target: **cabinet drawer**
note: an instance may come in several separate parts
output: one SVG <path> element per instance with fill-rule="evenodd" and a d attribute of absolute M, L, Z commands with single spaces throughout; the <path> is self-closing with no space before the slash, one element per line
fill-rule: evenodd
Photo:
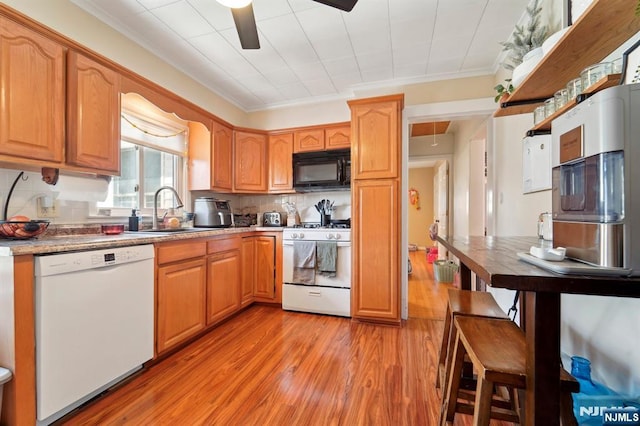
<path fill-rule="evenodd" d="M 205 241 L 195 241 L 191 240 L 187 242 L 174 243 L 160 244 L 156 246 L 156 256 L 157 264 L 163 264 L 196 257 L 204 256 L 206 253 L 206 245 Z"/>
<path fill-rule="evenodd" d="M 240 250 L 241 246 L 241 238 L 237 237 L 227 238 L 221 239 L 211 240 L 207 242 L 207 254 L 212 254 L 226 251 L 235 250 Z"/>

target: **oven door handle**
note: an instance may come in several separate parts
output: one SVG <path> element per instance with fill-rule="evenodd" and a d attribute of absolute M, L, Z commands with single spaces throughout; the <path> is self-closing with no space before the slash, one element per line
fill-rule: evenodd
<path fill-rule="evenodd" d="M 338 241 L 337 244 L 338 247 L 349 247 L 351 246 L 351 242 L 349 241 Z M 284 246 L 293 246 L 293 241 L 291 240 L 286 240 L 282 242 Z"/>

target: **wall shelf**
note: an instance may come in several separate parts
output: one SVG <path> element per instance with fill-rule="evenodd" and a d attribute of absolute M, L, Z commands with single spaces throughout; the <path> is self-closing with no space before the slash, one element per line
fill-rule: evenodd
<path fill-rule="evenodd" d="M 533 132 L 537 134 L 543 133 L 551 130 L 551 123 L 554 119 L 575 106 L 577 103 L 576 99 L 573 99 L 551 115 L 531 128 L 529 132 Z M 588 87 L 586 91 L 583 92 L 583 95 L 589 96 L 599 91 L 619 84 L 621 78 L 621 74 L 611 74 L 602 78 L 602 79 Z"/>
<path fill-rule="evenodd" d="M 532 112 L 540 104 L 540 99 L 552 97 L 556 91 L 562 88 L 571 80 L 579 76 L 581 71 L 588 66 L 599 62 L 640 30 L 640 17 L 635 15 L 635 1 L 625 0 L 595 0 L 563 36 L 550 52 L 546 55 L 522 83 L 510 96 L 506 102 L 525 102 L 531 100 L 535 103 L 501 107 L 494 113 L 494 117 L 499 117 Z"/>

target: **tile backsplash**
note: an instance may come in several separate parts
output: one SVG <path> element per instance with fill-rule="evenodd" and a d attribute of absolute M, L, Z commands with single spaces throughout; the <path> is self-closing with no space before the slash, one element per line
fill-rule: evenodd
<path fill-rule="evenodd" d="M 0 204 L 2 207 L 2 220 L 15 215 L 23 215 L 33 219 L 44 219 L 38 216 L 37 205 L 37 198 L 44 196 L 53 197 L 52 187 L 42 181 L 42 177 L 40 172 L 24 172 L 23 176 L 16 182 L 7 210 L 7 218 L 4 217 L 4 210 L 7 202 L 7 198 L 12 185 L 21 172 L 20 170 L 4 169 L 0 169 Z M 89 206 L 87 202 L 78 201 L 58 200 L 58 217 L 54 218 L 46 218 L 53 223 L 58 224 L 85 223 L 89 222 L 88 217 Z"/>
<path fill-rule="evenodd" d="M 277 195 L 245 195 L 216 193 L 205 191 L 193 191 L 190 195 L 191 200 L 201 196 L 212 196 L 217 198 L 229 200 L 234 213 L 257 213 L 259 221 L 263 212 L 276 211 L 286 213 L 285 202 L 295 203 L 302 222 L 320 222 L 320 216 L 314 207 L 322 199 L 333 201 L 335 210 L 332 219 L 347 219 L 351 217 L 351 198 L 350 191 L 336 191 L 301 193 Z M 23 176 L 16 183 L 8 208 L 7 216 L 24 215 L 32 219 L 44 219 L 38 216 L 37 199 L 42 196 L 53 196 L 52 186 L 43 183 L 40 172 L 24 172 Z M 127 218 L 109 217 L 91 217 L 90 213 L 93 203 L 86 201 L 57 200 L 58 206 L 58 218 L 46 218 L 54 224 L 71 224 L 125 222 Z M 3 212 L 9 191 L 13 183 L 19 174 L 21 170 L 0 169 L 0 204 Z M 187 196 L 186 203 L 190 204 Z"/>

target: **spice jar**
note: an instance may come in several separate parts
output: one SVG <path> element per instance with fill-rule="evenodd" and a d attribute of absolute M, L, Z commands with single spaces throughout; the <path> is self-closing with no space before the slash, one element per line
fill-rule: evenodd
<path fill-rule="evenodd" d="M 575 78 L 568 83 L 566 87 L 567 91 L 567 97 L 568 101 L 571 101 L 575 99 L 578 95 L 582 93 L 582 82 L 581 78 Z"/>
<path fill-rule="evenodd" d="M 568 93 L 566 88 L 558 91 L 554 94 L 555 103 L 555 107 L 556 111 L 560 109 L 565 106 L 568 100 Z"/>
<path fill-rule="evenodd" d="M 545 108 L 545 117 L 548 117 L 552 115 L 555 111 L 555 98 L 550 98 L 546 100 L 544 104 Z"/>
<path fill-rule="evenodd" d="M 541 122 L 546 118 L 545 106 L 541 104 L 541 106 L 536 107 L 534 111 L 534 124 L 536 124 L 536 125 Z"/>

